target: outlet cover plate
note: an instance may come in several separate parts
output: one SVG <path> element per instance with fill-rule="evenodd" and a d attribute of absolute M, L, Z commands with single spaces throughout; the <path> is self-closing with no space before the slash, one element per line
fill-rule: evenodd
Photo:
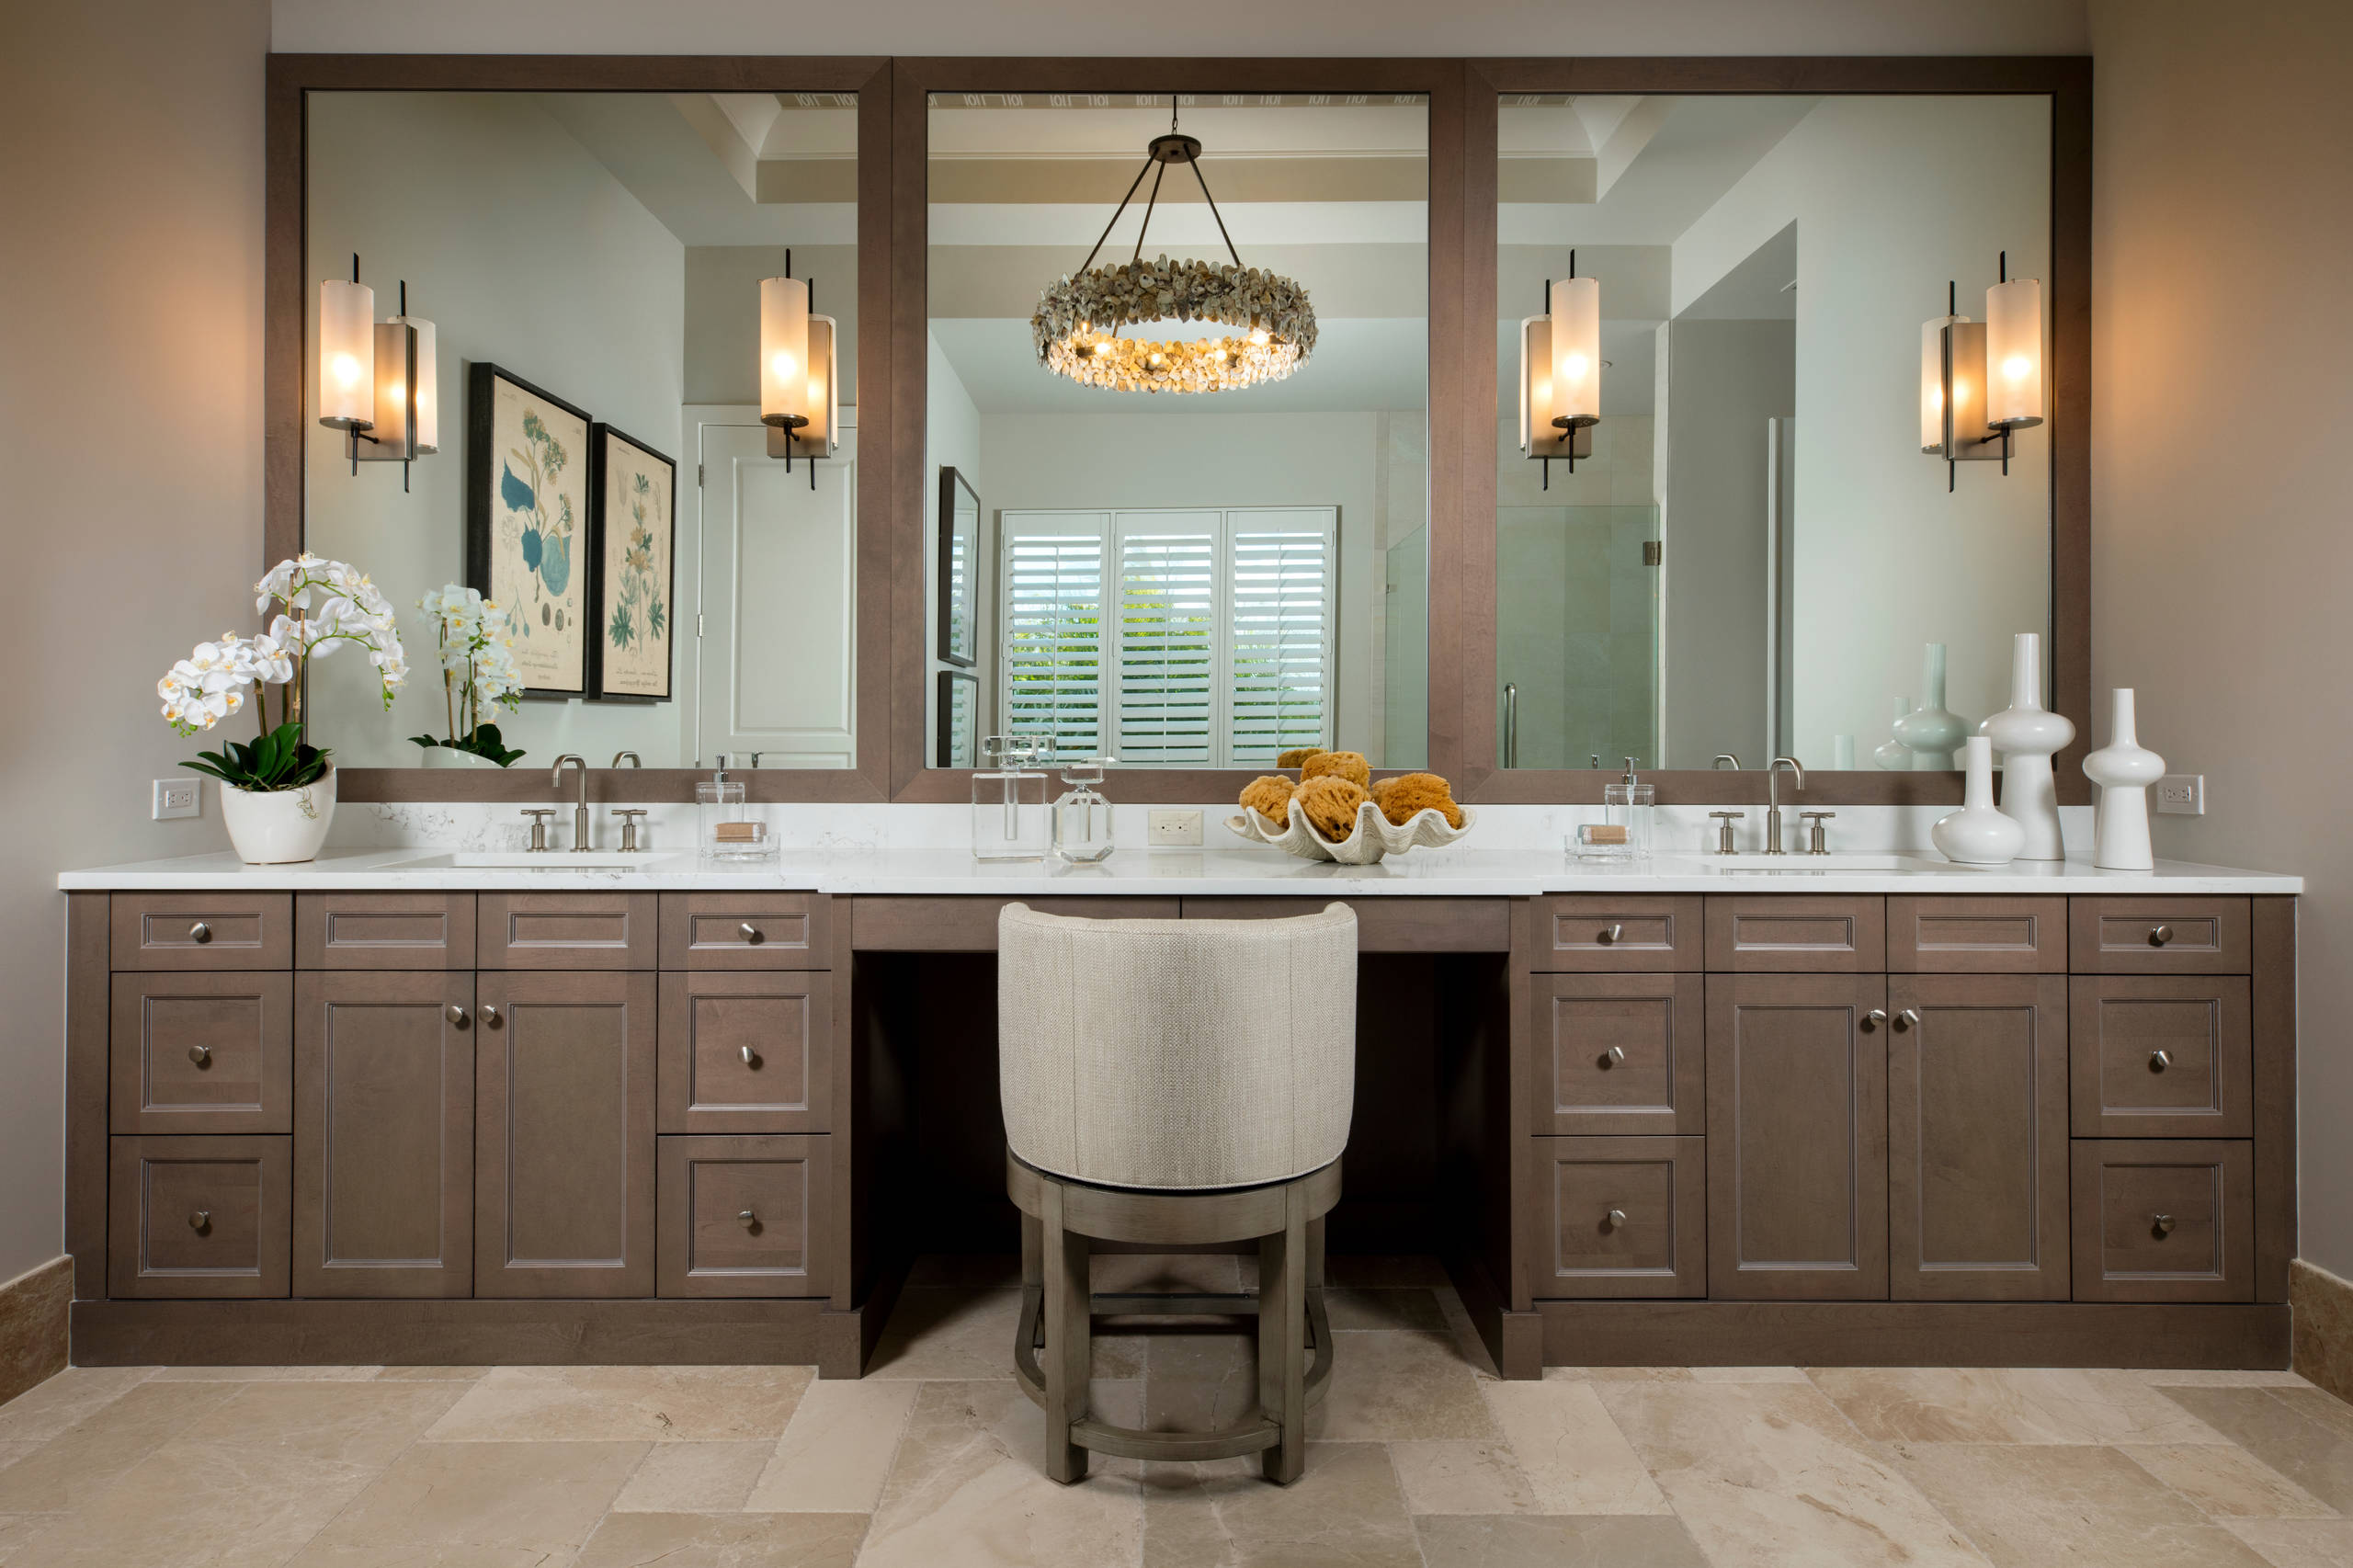
<path fill-rule="evenodd" d="M 2203 775 L 2165 775 L 2159 780 L 2154 791 L 2155 811 L 2162 813 L 2204 815 Z"/>
<path fill-rule="evenodd" d="M 201 781 L 194 777 L 155 779 L 153 784 L 152 820 L 165 820 L 196 818 L 200 814 Z"/>
<path fill-rule="evenodd" d="M 1154 808 L 1148 813 L 1148 843 L 1151 847 L 1199 847 L 1204 844 L 1203 811 L 1196 809 Z"/>

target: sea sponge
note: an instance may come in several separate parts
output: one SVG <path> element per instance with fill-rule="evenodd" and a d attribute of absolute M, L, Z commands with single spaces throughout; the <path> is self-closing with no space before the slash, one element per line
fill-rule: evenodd
<path fill-rule="evenodd" d="M 1450 826 L 1460 830 L 1463 824 L 1462 812 L 1450 796 L 1450 785 L 1441 777 L 1428 773 L 1411 773 L 1382 780 L 1372 791 L 1372 797 L 1390 824 L 1403 825 L 1422 810 L 1438 809 Z"/>
<path fill-rule="evenodd" d="M 1313 754 L 1302 764 L 1302 781 L 1322 777 L 1339 777 L 1363 790 L 1370 784 L 1370 772 L 1367 758 L 1360 753 L 1350 751 L 1328 751 Z"/>
<path fill-rule="evenodd" d="M 1241 791 L 1239 803 L 1278 824 L 1288 824 L 1288 804 L 1297 787 L 1287 778 L 1279 776 L 1264 776 L 1255 779 Z"/>
<path fill-rule="evenodd" d="M 1337 843 L 1347 840 L 1354 831 L 1359 808 L 1370 799 L 1367 791 L 1356 782 L 1332 776 L 1320 776 L 1304 780 L 1293 795 L 1312 827 L 1327 841 Z"/>
<path fill-rule="evenodd" d="M 1301 768 L 1311 758 L 1323 754 L 1319 747 L 1306 747 L 1284 751 L 1278 756 L 1276 765 L 1279 768 Z"/>

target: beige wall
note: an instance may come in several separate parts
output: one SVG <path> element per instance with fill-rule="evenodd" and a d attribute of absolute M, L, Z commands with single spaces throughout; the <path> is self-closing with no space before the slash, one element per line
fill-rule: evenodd
<path fill-rule="evenodd" d="M 2302 1253 L 2339 1275 L 2353 1273 L 2353 1064 L 2344 1019 L 2353 1016 L 2353 834 L 2347 822 L 2353 755 L 2343 671 L 2353 659 L 2353 518 L 2342 437 L 2353 422 L 2353 298 L 2343 271 L 2353 244 L 2353 105 L 2342 80 L 2353 59 L 2353 8 L 2340 0 L 2262 0 L 2222 15 L 2188 0 L 2095 0 L 2096 122 L 2094 535 L 2096 740 L 2107 741 L 2107 688 L 2137 688 L 2140 738 L 2180 770 L 2206 775 L 2209 815 L 2155 818 L 2159 855 L 2299 872 L 2311 881 L 2301 926 Z"/>
<path fill-rule="evenodd" d="M 252 620 L 251 583 L 259 574 L 262 116 L 267 6 L 225 0 L 199 7 L 11 5 L 0 31 L 0 282 L 9 304 L 0 314 L 0 515 L 10 597 L 0 620 L 0 774 L 6 780 L 0 860 L 0 1041 L 6 1089 L 0 1105 L 0 1279 L 55 1256 L 61 1249 L 63 899 L 53 880 L 63 866 L 217 849 L 222 835 L 209 787 L 204 821 L 150 824 L 148 786 L 190 751 L 156 718 L 155 678 L 198 639 Z"/>

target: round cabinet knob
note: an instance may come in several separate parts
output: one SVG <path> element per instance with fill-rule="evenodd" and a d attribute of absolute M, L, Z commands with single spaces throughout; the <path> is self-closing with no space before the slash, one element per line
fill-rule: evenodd
<path fill-rule="evenodd" d="M 2149 1070 L 2154 1073 L 2163 1073 L 2170 1066 L 2170 1057 L 2168 1052 L 2162 1049 L 2152 1051 L 2149 1062 Z"/>
<path fill-rule="evenodd" d="M 189 926 L 188 936 L 190 940 L 200 945 L 210 943 L 213 934 L 209 925 L 202 921 L 198 921 Z"/>
<path fill-rule="evenodd" d="M 756 1068 L 760 1063 L 761 1058 L 752 1046 L 745 1044 L 740 1048 L 742 1061 L 746 1067 Z"/>
<path fill-rule="evenodd" d="M 738 1213 L 737 1220 L 747 1229 L 757 1229 L 758 1221 L 755 1211 L 748 1209 Z"/>
<path fill-rule="evenodd" d="M 1860 1028 L 1865 1032 L 1873 1031 L 1880 1026 L 1888 1022 L 1888 1015 L 1885 1010 L 1874 1008 L 1868 1012 L 1860 1021 Z"/>
<path fill-rule="evenodd" d="M 760 929 L 750 922 L 744 922 L 739 925 L 739 932 L 745 943 L 756 945 L 765 939 Z"/>
<path fill-rule="evenodd" d="M 2170 926 L 2159 925 L 2152 929 L 2148 938 L 2151 945 L 2161 948 L 2166 945 L 2173 939 L 2174 933 Z"/>
<path fill-rule="evenodd" d="M 1614 944 L 1623 940 L 1624 929 L 1621 924 L 1613 924 L 1597 934 L 1597 941 L 1604 945 Z"/>
<path fill-rule="evenodd" d="M 445 1008 L 446 1020 L 452 1025 L 461 1027 L 467 1023 L 469 1018 L 468 1011 L 464 1007 L 452 1004 Z"/>
<path fill-rule="evenodd" d="M 190 1047 L 188 1053 L 190 1060 L 199 1069 L 210 1068 L 212 1051 L 209 1046 L 198 1044 Z"/>
<path fill-rule="evenodd" d="M 2157 1213 L 2152 1215 L 2152 1227 L 2154 1234 L 2161 1238 L 2170 1234 L 2175 1227 L 2175 1220 L 2170 1214 Z"/>
<path fill-rule="evenodd" d="M 1608 1070 L 1624 1062 L 1627 1059 L 1623 1047 L 1613 1045 L 1605 1051 L 1598 1060 L 1598 1067 L 1603 1070 Z"/>
<path fill-rule="evenodd" d="M 1607 1213 L 1604 1220 L 1604 1225 L 1606 1229 L 1615 1230 L 1624 1227 L 1628 1221 L 1626 1214 L 1622 1210 L 1611 1209 Z"/>
<path fill-rule="evenodd" d="M 209 1210 L 199 1210 L 190 1213 L 188 1220 L 191 1228 L 200 1233 L 210 1229 L 210 1218 Z"/>
<path fill-rule="evenodd" d="M 489 1027 L 497 1028 L 502 1022 L 502 1017 L 497 1006 L 485 1005 L 480 1008 L 481 1020 Z"/>
<path fill-rule="evenodd" d="M 1898 1031 L 1905 1031 L 1919 1026 L 1922 1020 L 1916 1010 L 1905 1007 L 1895 1016 L 1893 1026 Z"/>

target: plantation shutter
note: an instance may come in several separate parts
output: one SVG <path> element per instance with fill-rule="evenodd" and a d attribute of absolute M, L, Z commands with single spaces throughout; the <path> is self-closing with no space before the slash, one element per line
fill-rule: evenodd
<path fill-rule="evenodd" d="M 1057 753 L 1092 756 L 1108 750 L 1102 726 L 1104 676 L 1103 610 L 1108 514 L 1006 513 L 1003 514 L 1003 663 L 1006 728 L 1012 733 L 1051 733 Z"/>
<path fill-rule="evenodd" d="M 1222 702 L 1220 638 L 1221 515 L 1215 512 L 1155 511 L 1118 514 L 1116 529 L 1119 566 L 1116 754 L 1123 763 L 1216 766 Z"/>
<path fill-rule="evenodd" d="M 1332 675 L 1336 630 L 1336 512 L 1327 507 L 1229 512 L 1231 703 L 1227 723 L 1227 766 L 1270 767 L 1284 749 L 1330 744 L 1333 699 Z"/>

